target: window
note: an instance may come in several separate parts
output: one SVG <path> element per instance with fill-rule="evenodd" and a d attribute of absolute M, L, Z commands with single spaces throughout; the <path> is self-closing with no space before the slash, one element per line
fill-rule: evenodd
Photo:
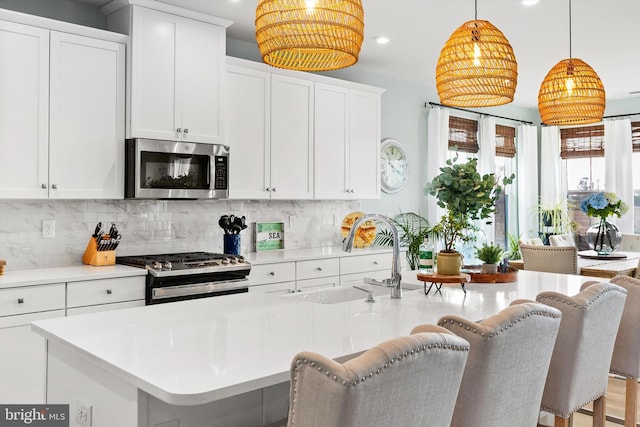
<path fill-rule="evenodd" d="M 632 152 L 633 172 L 634 206 L 633 205 L 634 213 L 634 233 L 640 234 L 640 122 L 636 121 L 631 123 L 632 133 Z"/>
<path fill-rule="evenodd" d="M 476 153 L 479 151 L 478 138 L 478 122 L 474 120 L 450 116 L 449 121 L 449 148 L 459 152 Z"/>
<path fill-rule="evenodd" d="M 478 121 L 471 119 L 449 116 L 449 139 L 448 144 L 450 152 L 449 158 L 457 156 L 460 162 L 476 157 L 479 150 L 478 133 Z M 515 143 L 516 129 L 508 126 L 496 125 L 496 145 L 495 174 L 498 179 L 511 175 L 513 168 L 512 161 L 516 153 Z M 503 193 L 496 203 L 496 210 L 494 218 L 495 244 L 507 248 L 507 233 L 508 204 L 509 198 L 508 194 Z"/>

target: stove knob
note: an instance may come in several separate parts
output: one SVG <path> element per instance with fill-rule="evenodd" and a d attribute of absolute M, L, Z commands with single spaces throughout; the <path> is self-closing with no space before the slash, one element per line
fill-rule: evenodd
<path fill-rule="evenodd" d="M 225 265 L 229 264 L 229 262 L 230 262 L 228 258 L 223 258 L 221 261 L 222 264 Z"/>
<path fill-rule="evenodd" d="M 153 263 L 153 268 L 158 270 L 162 270 L 162 263 L 161 263 L 157 261 Z"/>
<path fill-rule="evenodd" d="M 163 269 L 168 270 L 172 270 L 172 263 L 170 261 L 166 261 L 163 265 Z"/>
<path fill-rule="evenodd" d="M 230 257 L 230 263 L 232 264 L 236 264 L 238 261 L 239 260 L 235 257 Z"/>
<path fill-rule="evenodd" d="M 241 255 L 239 255 L 237 259 L 238 262 L 240 263 L 244 263 L 245 261 L 244 257 Z"/>

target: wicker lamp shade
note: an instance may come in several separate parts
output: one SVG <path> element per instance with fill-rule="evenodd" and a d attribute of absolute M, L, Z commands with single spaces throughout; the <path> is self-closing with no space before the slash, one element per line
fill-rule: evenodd
<path fill-rule="evenodd" d="M 543 81 L 539 90 L 538 99 L 538 105 L 542 123 L 550 125 L 564 125 L 596 123 L 602 120 L 606 104 L 604 87 L 598 75 L 588 64 L 577 58 L 569 58 L 561 61 L 552 68 Z"/>
<path fill-rule="evenodd" d="M 457 107 L 485 107 L 502 105 L 513 101 L 517 83 L 517 64 L 512 47 L 502 32 L 489 22 L 482 20 L 473 20 L 465 23 L 452 34 L 441 51 L 436 68 L 436 87 L 442 104 Z"/>
<path fill-rule="evenodd" d="M 281 68 L 306 71 L 323 71 L 339 69 L 353 65 L 357 62 L 364 36 L 364 15 L 361 0 L 259 0 L 256 11 L 256 38 L 264 63 Z"/>

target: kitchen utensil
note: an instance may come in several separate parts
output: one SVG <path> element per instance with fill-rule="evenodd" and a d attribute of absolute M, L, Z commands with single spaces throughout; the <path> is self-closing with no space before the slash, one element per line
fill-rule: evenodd
<path fill-rule="evenodd" d="M 96 242 L 99 242 L 99 236 L 101 235 L 102 229 L 102 223 L 100 222 L 98 222 L 95 228 L 94 234 L 92 235 L 96 240 Z"/>

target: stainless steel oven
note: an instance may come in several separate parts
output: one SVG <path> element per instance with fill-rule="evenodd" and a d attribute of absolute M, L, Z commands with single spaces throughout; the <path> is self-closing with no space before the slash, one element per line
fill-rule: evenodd
<path fill-rule="evenodd" d="M 147 269 L 146 288 L 146 305 L 150 305 L 191 299 L 211 297 L 248 292 L 250 265 L 242 256 L 236 256 L 202 252 L 182 253 L 116 257 L 116 263 Z"/>
<path fill-rule="evenodd" d="M 147 199 L 221 199 L 228 198 L 229 185 L 228 181 L 229 171 L 229 147 L 224 145 L 147 139 L 128 139 L 125 143 L 125 197 Z"/>

